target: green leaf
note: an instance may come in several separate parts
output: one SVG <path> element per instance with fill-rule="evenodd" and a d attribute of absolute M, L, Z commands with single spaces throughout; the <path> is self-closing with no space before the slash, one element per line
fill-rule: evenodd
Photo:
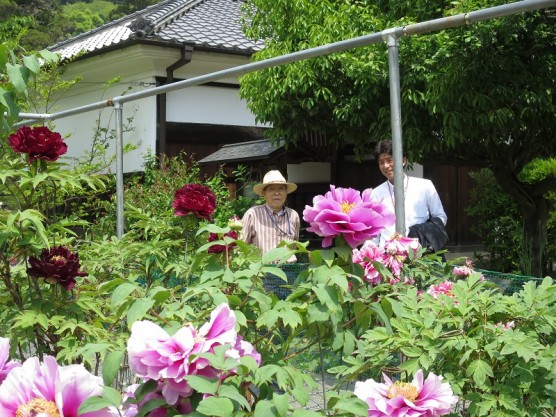
<path fill-rule="evenodd" d="M 10 116 L 17 117 L 19 114 L 19 108 L 16 102 L 15 95 L 12 91 L 6 91 L 0 87 L 0 104 L 4 105 L 7 109 Z"/>
<path fill-rule="evenodd" d="M 367 403 L 362 400 L 358 398 L 352 398 L 346 399 L 342 398 L 334 405 L 334 409 L 341 411 L 346 412 L 353 414 L 357 416 L 366 416 L 368 412 L 368 407 Z"/>
<path fill-rule="evenodd" d="M 168 404 L 164 398 L 152 398 L 143 404 L 140 409 L 138 413 L 135 417 L 146 417 L 153 410 L 163 407 Z"/>
<path fill-rule="evenodd" d="M 208 397 L 203 400 L 199 403 L 197 407 L 197 411 L 207 415 L 208 416 L 227 417 L 231 417 L 233 413 L 234 409 L 233 404 L 231 400 L 227 398 L 213 397 Z"/>
<path fill-rule="evenodd" d="M 112 385 L 115 378 L 119 371 L 125 355 L 123 351 L 112 351 L 107 354 L 102 363 L 102 371 L 104 384 L 108 386 Z"/>
<path fill-rule="evenodd" d="M 59 60 L 59 56 L 56 54 L 46 49 L 42 49 L 44 50 L 39 51 L 39 54 L 45 61 L 50 62 L 58 62 Z"/>
<path fill-rule="evenodd" d="M 78 410 L 78 416 L 83 414 L 90 413 L 101 410 L 108 407 L 113 406 L 113 405 L 108 399 L 98 396 L 88 397 L 79 407 Z"/>
<path fill-rule="evenodd" d="M 230 399 L 238 403 L 242 407 L 247 410 L 251 410 L 251 406 L 245 397 L 235 386 L 225 385 L 221 385 L 218 390 L 219 397 L 225 397 Z"/>
<path fill-rule="evenodd" d="M 129 283 L 125 283 L 117 286 L 113 291 L 111 299 L 111 303 L 112 307 L 116 307 L 125 302 L 128 296 L 134 291 L 138 288 L 135 284 Z"/>
<path fill-rule="evenodd" d="M 518 331 L 509 330 L 504 334 L 506 343 L 503 347 L 500 352 L 503 355 L 507 355 L 516 354 L 527 362 L 535 358 L 538 351 L 542 349 L 542 345 L 536 340 Z"/>
<path fill-rule="evenodd" d="M 472 376 L 474 381 L 477 386 L 481 387 L 485 385 L 486 380 L 487 376 L 494 377 L 492 369 L 488 363 L 480 359 L 478 359 L 470 363 L 466 371 L 466 376 Z"/>
<path fill-rule="evenodd" d="M 285 417 L 286 416 L 289 405 L 289 395 L 287 394 L 279 395 L 281 394 L 274 394 L 272 400 L 276 409 L 277 413 L 277 415 L 281 417 Z"/>
<path fill-rule="evenodd" d="M 122 401 L 122 397 L 121 393 L 117 390 L 109 386 L 104 386 L 103 389 L 103 398 L 110 402 L 112 406 L 116 407 L 120 406 Z"/>
<path fill-rule="evenodd" d="M 22 92 L 26 90 L 29 77 L 29 69 L 24 66 L 19 64 L 15 65 L 8 63 L 6 66 L 6 71 L 9 77 L 9 81 L 13 84 L 17 91 Z"/>
<path fill-rule="evenodd" d="M 40 65 L 39 61 L 36 56 L 32 55 L 31 56 L 27 56 L 23 57 L 23 62 L 25 66 L 26 67 L 32 72 L 36 74 L 38 74 L 40 70 Z"/>
<path fill-rule="evenodd" d="M 217 378 L 210 378 L 194 375 L 189 375 L 185 377 L 185 378 L 189 385 L 195 390 L 201 393 L 206 394 L 206 393 L 214 395 L 218 389 L 219 382 Z"/>
<path fill-rule="evenodd" d="M 258 401 L 255 408 L 254 417 L 263 417 L 276 416 L 278 412 L 274 404 L 268 400 L 261 400 L 263 401 Z"/>
<path fill-rule="evenodd" d="M 131 305 L 127 313 L 127 323 L 130 329 L 134 322 L 143 318 L 146 314 L 154 305 L 154 300 L 148 299 L 138 299 Z"/>
<path fill-rule="evenodd" d="M 138 402 L 142 401 L 145 397 L 147 395 L 150 393 L 155 391 L 158 387 L 158 382 L 154 380 L 148 380 L 142 384 L 141 383 L 137 389 L 136 389 L 134 393 L 134 397 Z"/>

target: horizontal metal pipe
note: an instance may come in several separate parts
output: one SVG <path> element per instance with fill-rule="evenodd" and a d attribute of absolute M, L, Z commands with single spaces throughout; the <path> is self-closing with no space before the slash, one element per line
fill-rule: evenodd
<path fill-rule="evenodd" d="M 113 100 L 123 103 L 206 83 L 230 77 L 235 77 L 259 70 L 315 57 L 327 55 L 337 52 L 383 42 L 390 35 L 397 37 L 421 34 L 447 29 L 489 19 L 556 6 L 556 0 L 523 0 L 518 2 L 497 6 L 467 13 L 432 20 L 409 25 L 402 27 L 391 28 L 384 31 L 324 45 L 252 63 L 247 64 L 158 87 L 129 94 L 125 96 L 119 96 L 107 101 L 103 101 L 63 111 L 52 113 L 48 119 L 53 120 L 113 105 Z M 29 120 L 17 123 L 14 127 L 24 124 L 29 124 Z"/>

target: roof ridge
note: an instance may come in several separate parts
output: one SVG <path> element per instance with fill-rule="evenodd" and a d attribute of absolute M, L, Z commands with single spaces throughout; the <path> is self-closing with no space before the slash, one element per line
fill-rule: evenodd
<path fill-rule="evenodd" d="M 131 23 L 136 18 L 140 17 L 147 12 L 153 13 L 153 9 L 163 8 L 165 6 L 169 3 L 183 0 L 165 0 L 146 7 L 146 8 L 139 10 L 115 20 L 109 22 L 88 31 L 74 36 L 48 47 L 49 50 L 53 50 L 80 39 L 89 37 L 95 34 L 103 31 L 111 27 L 117 27 L 123 25 L 121 24 L 128 21 Z"/>
<path fill-rule="evenodd" d="M 167 15 L 162 17 L 156 21 L 156 26 L 152 29 L 151 34 L 159 30 L 178 17 L 179 17 L 190 10 L 194 8 L 200 4 L 204 3 L 206 0 L 181 0 L 185 3 L 180 6 L 181 7 L 177 7 L 172 11 L 170 11 Z M 149 17 L 147 15 L 147 20 Z"/>

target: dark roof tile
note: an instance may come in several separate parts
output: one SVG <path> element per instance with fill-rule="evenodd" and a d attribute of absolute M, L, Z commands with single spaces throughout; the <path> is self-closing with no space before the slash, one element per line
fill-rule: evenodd
<path fill-rule="evenodd" d="M 232 162 L 238 162 L 252 160 L 259 160 L 266 159 L 271 157 L 280 151 L 284 151 L 284 146 L 282 142 L 278 145 L 274 144 L 268 139 L 230 144 L 224 145 L 217 151 L 198 161 L 201 164 Z"/>
<path fill-rule="evenodd" d="M 63 59 L 71 58 L 84 51 L 89 52 L 99 52 L 108 47 L 123 46 L 130 41 L 136 38 L 153 41 L 168 42 L 180 44 L 187 43 L 196 46 L 216 50 L 246 54 L 252 53 L 262 48 L 262 42 L 249 40 L 242 31 L 241 24 L 241 8 L 244 1 L 238 0 L 166 0 L 130 15 L 104 25 L 98 28 L 56 44 L 49 48 L 53 52 L 60 53 Z"/>

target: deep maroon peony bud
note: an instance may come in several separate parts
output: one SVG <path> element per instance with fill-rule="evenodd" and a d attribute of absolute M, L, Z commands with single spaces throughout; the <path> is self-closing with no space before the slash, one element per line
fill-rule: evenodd
<path fill-rule="evenodd" d="M 208 253 L 223 253 L 226 249 L 224 245 L 213 245 L 208 249 Z M 233 239 L 238 239 L 238 234 L 236 231 L 232 230 L 223 236 L 227 236 Z M 208 240 L 208 242 L 212 242 L 218 240 L 219 240 L 219 238 L 218 234 L 214 233 L 210 233 Z M 229 247 L 232 247 L 238 245 L 234 242 L 229 245 Z"/>
<path fill-rule="evenodd" d="M 49 249 L 43 249 L 39 258 L 33 257 L 29 257 L 29 263 L 31 267 L 27 269 L 29 275 L 40 278 L 44 278 L 48 283 L 53 284 L 57 283 L 67 290 L 71 290 L 76 283 L 75 279 L 77 276 L 82 277 L 87 276 L 87 273 L 79 270 L 80 264 L 78 254 L 70 252 L 66 246 L 56 246 Z"/>
<path fill-rule="evenodd" d="M 32 128 L 23 125 L 16 133 L 9 136 L 9 144 L 12 149 L 19 153 L 24 153 L 28 154 L 30 162 L 34 162 L 36 159 L 40 159 L 53 162 L 57 160 L 59 156 L 64 155 L 67 151 L 67 146 L 59 133 L 50 131 L 49 127 L 43 126 Z"/>
<path fill-rule="evenodd" d="M 173 205 L 174 209 L 174 214 L 178 216 L 184 216 L 191 213 L 200 218 L 212 221 L 211 217 L 216 207 L 216 197 L 210 188 L 204 185 L 198 184 L 187 184 L 175 192 Z"/>

